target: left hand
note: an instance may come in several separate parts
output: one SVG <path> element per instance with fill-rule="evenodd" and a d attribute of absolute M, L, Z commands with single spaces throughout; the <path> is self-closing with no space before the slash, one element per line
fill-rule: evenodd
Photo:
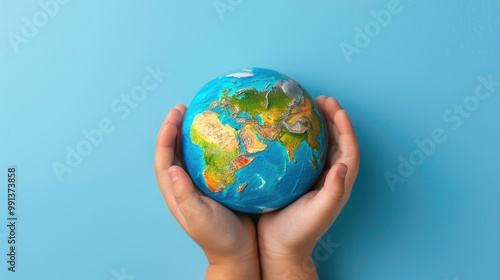
<path fill-rule="evenodd" d="M 223 206 L 210 198 L 202 195 L 196 190 L 190 177 L 184 170 L 180 161 L 177 139 L 186 107 L 178 104 L 167 116 L 159 132 L 155 156 L 155 168 L 158 184 L 168 207 L 173 216 L 190 237 L 202 248 L 207 257 L 209 264 L 207 279 L 258 279 L 260 272 L 258 259 L 255 226 L 251 219 L 246 215 L 238 215 Z"/>
<path fill-rule="evenodd" d="M 357 141 L 352 125 L 346 113 L 335 99 L 319 96 L 316 101 L 320 111 L 324 114 L 330 142 L 328 154 L 323 172 L 312 191 L 308 192 L 292 204 L 281 210 L 264 214 L 260 217 L 258 225 L 258 236 L 262 270 L 264 277 L 282 277 L 292 266 L 301 266 L 312 254 L 315 244 L 324 233 L 329 229 L 347 201 L 358 172 L 359 158 L 359 153 Z M 315 270 L 310 279 L 317 277 Z"/>

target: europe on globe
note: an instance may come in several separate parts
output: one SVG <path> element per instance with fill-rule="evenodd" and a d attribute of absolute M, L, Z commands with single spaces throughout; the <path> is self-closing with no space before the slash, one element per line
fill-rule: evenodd
<path fill-rule="evenodd" d="M 327 134 L 324 120 L 313 99 L 304 88 L 292 79 L 278 72 L 262 68 L 251 68 L 231 72 L 218 77 L 207 83 L 193 98 L 185 114 L 180 136 L 182 155 L 186 169 L 195 184 L 202 193 L 233 210 L 248 213 L 264 213 L 285 207 L 307 192 L 315 182 L 323 168 L 327 151 Z"/>

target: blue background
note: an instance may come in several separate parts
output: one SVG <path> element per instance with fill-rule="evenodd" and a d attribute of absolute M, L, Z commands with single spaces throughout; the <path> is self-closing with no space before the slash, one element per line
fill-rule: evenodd
<path fill-rule="evenodd" d="M 187 104 L 204 83 L 224 72 L 241 67 L 256 66 L 274 69 L 295 78 L 314 96 L 322 94 L 335 96 L 350 114 L 358 134 L 362 156 L 359 176 L 348 205 L 325 237 L 337 244 L 335 250 L 317 262 L 321 279 L 500 279 L 498 261 L 500 257 L 499 150 L 500 87 L 493 88 L 489 97 L 482 100 L 464 117 L 452 112 L 453 122 L 443 116 L 455 105 L 471 101 L 481 76 L 500 82 L 500 2 L 493 0 L 420 1 L 400 0 L 402 11 L 392 15 L 389 23 L 377 30 L 372 12 L 386 9 L 391 0 L 317 1 L 230 1 L 235 7 L 218 15 L 211 1 L 68 1 L 44 21 L 43 8 L 38 1 L 0 1 L 0 175 L 0 279 L 116 279 L 202 279 L 207 265 L 202 252 L 181 229 L 169 213 L 158 190 L 153 169 L 153 154 L 158 128 L 169 109 L 177 103 Z M 6 174 L 8 165 L 18 167 L 18 273 L 7 272 Z M 74 149 L 86 138 L 81 131 L 96 129 L 104 118 L 110 119 L 114 128 L 86 157 L 59 180 L 52 166 L 54 162 L 65 163 L 68 146 Z M 388 172 L 399 176 L 400 156 L 406 159 L 418 148 L 414 141 L 430 138 L 433 129 L 442 129 L 447 137 L 414 168 L 412 174 L 391 185 L 386 178 Z M 122 104 L 121 95 L 129 96 L 148 74 L 148 66 L 170 74 L 126 115 L 112 110 L 112 104 Z M 363 29 L 368 25 L 373 37 L 353 54 L 345 55 L 341 48 L 343 42 L 355 46 L 356 27 Z M 23 36 L 24 17 L 42 25 L 19 45 L 11 44 L 12 33 Z"/>

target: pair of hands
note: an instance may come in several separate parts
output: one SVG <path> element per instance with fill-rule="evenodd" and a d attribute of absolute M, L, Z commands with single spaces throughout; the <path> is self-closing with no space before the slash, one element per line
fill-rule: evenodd
<path fill-rule="evenodd" d="M 195 188 L 188 174 L 183 170 L 178 143 L 178 137 L 186 107 L 180 104 L 169 112 L 159 132 L 155 156 L 155 169 L 158 183 L 168 207 L 175 218 L 192 239 L 203 249 L 209 263 L 206 279 L 282 279 L 296 268 L 300 268 L 311 257 L 315 244 L 333 223 L 347 201 L 358 172 L 359 152 L 357 141 L 352 125 L 347 115 L 335 99 L 321 96 L 315 100 L 324 116 L 330 140 L 330 144 L 324 170 L 313 189 L 291 204 L 283 209 L 261 215 L 255 224 L 248 215 L 235 213 L 213 200 L 200 194 Z M 301 271 L 300 279 L 317 279 L 316 270 Z"/>

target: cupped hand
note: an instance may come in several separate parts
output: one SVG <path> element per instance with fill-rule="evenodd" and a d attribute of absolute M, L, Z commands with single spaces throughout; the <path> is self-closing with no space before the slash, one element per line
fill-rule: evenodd
<path fill-rule="evenodd" d="M 324 170 L 313 189 L 285 208 L 281 210 L 264 214 L 260 218 L 258 224 L 258 237 L 263 275 L 270 271 L 279 271 L 280 263 L 285 266 L 298 265 L 311 255 L 317 241 L 330 227 L 344 206 L 348 199 L 358 172 L 359 158 L 359 151 L 356 137 L 351 122 L 346 113 L 335 99 L 321 96 L 315 101 L 324 116 L 329 138 L 329 147 Z"/>
<path fill-rule="evenodd" d="M 233 267 L 244 273 L 244 264 L 248 263 L 252 269 L 258 273 L 257 245 L 255 227 L 251 219 L 245 215 L 237 215 L 220 204 L 206 196 L 201 195 L 195 188 L 191 179 L 182 167 L 179 149 L 178 137 L 186 107 L 178 104 L 167 116 L 159 132 L 155 156 L 155 170 L 158 184 L 169 209 L 179 224 L 186 232 L 204 251 L 211 267 L 222 266 Z M 223 279 L 222 275 L 215 276 L 215 278 Z M 247 276 L 239 279 L 252 279 Z"/>

